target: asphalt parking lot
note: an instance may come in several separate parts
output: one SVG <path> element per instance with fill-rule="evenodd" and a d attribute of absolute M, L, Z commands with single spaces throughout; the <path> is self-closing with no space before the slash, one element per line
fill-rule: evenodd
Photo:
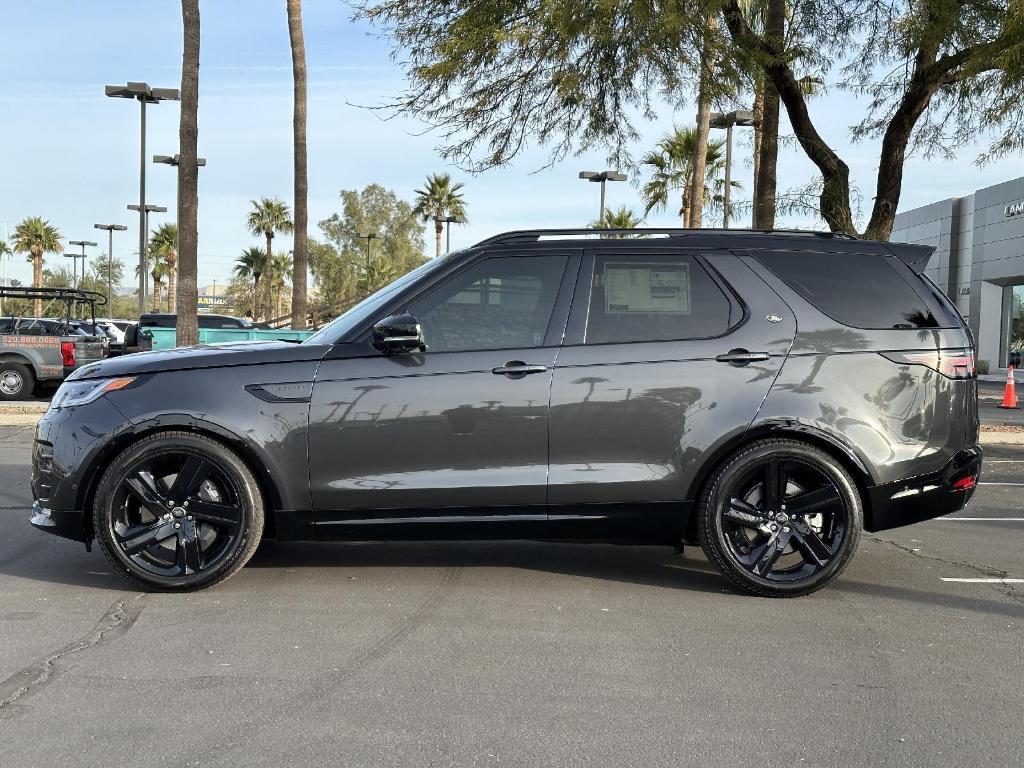
<path fill-rule="evenodd" d="M 192 595 L 143 595 L 113 572 L 100 552 L 36 532 L 27 525 L 31 427 L 1 427 L 0 437 L 0 762 L 9 767 L 127 765 L 550 766 L 785 765 L 854 766 L 1019 765 L 1024 671 L 1024 582 L 1024 526 L 1024 448 L 987 447 L 983 484 L 969 508 L 953 517 L 866 537 L 853 564 L 834 586 L 808 598 L 765 601 L 732 591 L 695 549 L 679 557 L 666 548 L 506 543 L 316 545 L 267 543 L 244 571 L 220 587 Z"/>

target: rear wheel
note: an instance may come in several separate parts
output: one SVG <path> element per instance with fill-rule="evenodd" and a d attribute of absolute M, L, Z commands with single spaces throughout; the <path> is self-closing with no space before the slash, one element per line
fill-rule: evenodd
<path fill-rule="evenodd" d="M 782 597 L 805 595 L 825 586 L 839 576 L 855 552 L 863 524 L 862 503 L 855 483 L 843 466 L 825 452 L 804 443 L 788 440 L 763 440 L 739 451 L 721 465 L 709 482 L 702 497 L 697 522 L 699 540 L 707 556 L 740 588 L 756 595 Z"/>
<path fill-rule="evenodd" d="M 261 537 L 264 520 L 263 504 L 257 482 L 244 462 L 231 450 L 210 438 L 181 432 L 153 434 L 128 448 L 115 458 L 100 481 L 94 504 L 94 532 L 105 554 L 120 571 L 148 589 L 163 591 L 189 591 L 208 587 L 233 575 L 252 557 Z"/>
<path fill-rule="evenodd" d="M 0 400 L 9 401 L 26 399 L 30 396 L 35 386 L 35 379 L 30 369 L 24 364 L 11 361 L 0 361 Z"/>

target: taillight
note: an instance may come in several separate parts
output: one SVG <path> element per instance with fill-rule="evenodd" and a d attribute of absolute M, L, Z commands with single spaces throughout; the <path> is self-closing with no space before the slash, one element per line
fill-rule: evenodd
<path fill-rule="evenodd" d="M 64 367 L 72 367 L 76 365 L 75 354 L 75 347 L 73 342 L 61 342 L 61 353 Z"/>
<path fill-rule="evenodd" d="M 967 476 L 953 483 L 952 488 L 953 490 L 964 491 L 974 488 L 977 484 L 977 476 Z"/>
<path fill-rule="evenodd" d="M 939 350 L 932 352 L 923 352 L 901 353 L 894 352 L 880 353 L 886 358 L 899 364 L 922 365 L 936 371 L 949 378 L 956 379 L 971 379 L 976 378 L 975 358 L 972 350 L 964 349 L 956 350 Z"/>

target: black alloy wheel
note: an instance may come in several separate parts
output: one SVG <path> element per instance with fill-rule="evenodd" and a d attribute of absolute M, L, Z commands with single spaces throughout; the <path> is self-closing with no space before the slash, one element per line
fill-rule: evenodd
<path fill-rule="evenodd" d="M 796 596 L 818 590 L 836 578 L 853 556 L 863 523 L 862 505 L 856 485 L 842 465 L 822 450 L 796 441 L 768 440 L 753 444 L 726 461 L 710 481 L 699 512 L 698 534 L 706 553 L 734 583 L 750 593 L 767 596 Z"/>
<path fill-rule="evenodd" d="M 223 580 L 241 568 L 257 547 L 263 526 L 263 508 L 257 483 L 245 463 L 233 452 L 213 439 L 176 432 L 155 434 L 126 449 L 111 464 L 99 486 L 94 507 L 94 529 L 105 555 L 126 575 L 150 589 L 176 591 L 198 589 Z"/>

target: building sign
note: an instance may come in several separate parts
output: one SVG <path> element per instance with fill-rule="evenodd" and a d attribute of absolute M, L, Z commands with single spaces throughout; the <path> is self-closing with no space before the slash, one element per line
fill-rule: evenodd
<path fill-rule="evenodd" d="M 1005 206 L 1004 211 L 1005 216 L 1009 217 L 1016 216 L 1024 216 L 1024 200 L 1014 202 Z"/>

